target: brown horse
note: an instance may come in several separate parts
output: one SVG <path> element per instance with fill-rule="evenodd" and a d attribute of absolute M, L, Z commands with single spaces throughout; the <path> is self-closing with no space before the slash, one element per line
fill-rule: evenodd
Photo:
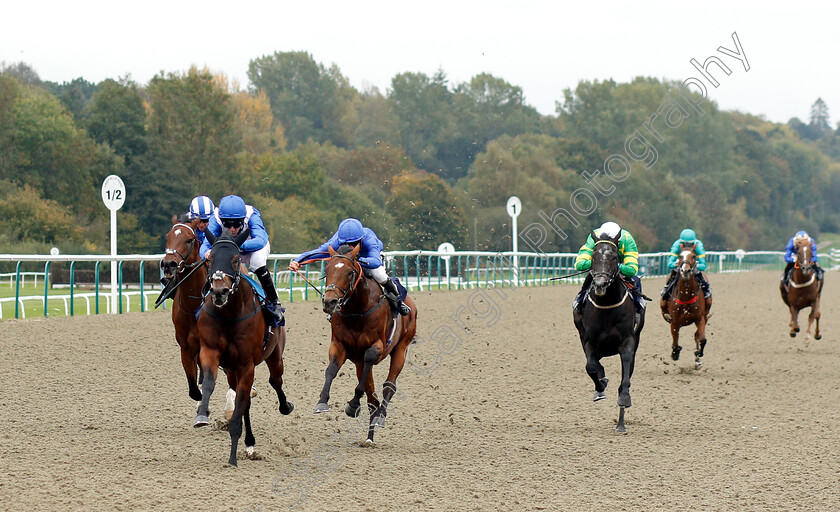
<path fill-rule="evenodd" d="M 807 239 L 795 241 L 796 253 L 796 259 L 789 287 L 785 286 L 784 282 L 780 283 L 780 289 L 783 301 L 789 308 L 791 316 L 790 327 L 790 336 L 794 338 L 800 330 L 798 322 L 799 311 L 807 307 L 811 308 L 805 340 L 810 341 L 812 323 L 816 322 L 814 338 L 818 340 L 822 337 L 819 329 L 820 309 L 820 299 L 824 280 L 818 278 L 812 261 L 811 246 L 811 241 Z"/>
<path fill-rule="evenodd" d="M 711 304 L 707 302 L 696 277 L 697 271 L 697 258 L 693 245 L 689 248 L 682 248 L 677 264 L 678 280 L 673 292 L 667 297 L 663 297 L 660 304 L 665 321 L 670 323 L 670 328 L 673 340 L 672 345 L 672 359 L 677 362 L 682 348 L 678 342 L 680 328 L 695 323 L 696 329 L 694 336 L 696 348 L 695 353 L 695 367 L 703 365 L 701 359 L 704 354 L 704 349 L 707 342 L 705 330 Z"/>
<path fill-rule="evenodd" d="M 285 345 L 285 329 L 281 326 L 272 331 L 266 323 L 257 294 L 247 279 L 242 278 L 240 245 L 250 236 L 247 228 L 234 238 L 226 231 L 216 239 L 209 231 L 205 234 L 213 245 L 208 260 L 210 264 L 209 291 L 204 301 L 198 323 L 200 342 L 199 361 L 205 376 L 202 398 L 198 408 L 194 427 L 209 425 L 208 404 L 214 389 L 219 365 L 225 368 L 230 387 L 235 390 L 235 407 L 228 425 L 231 441 L 229 464 L 237 467 L 237 445 L 242 432 L 242 423 L 244 417 L 246 453 L 252 455 L 255 442 L 250 423 L 250 393 L 254 380 L 255 367 L 265 360 L 270 375 L 269 382 L 277 393 L 280 413 L 289 415 L 295 406 L 287 400 L 282 388 L 283 362 L 282 357 Z"/>
<path fill-rule="evenodd" d="M 325 269 L 326 289 L 322 300 L 324 312 L 331 315 L 331 341 L 329 349 L 329 364 L 325 372 L 325 381 L 315 413 L 329 412 L 329 402 L 331 384 L 344 362 L 349 359 L 355 364 L 358 381 L 353 398 L 345 408 L 346 415 L 353 417 L 358 416 L 361 408 L 360 401 L 362 394 L 366 394 L 368 406 L 371 412 L 367 443 L 372 445 L 375 427 L 383 427 L 388 405 L 396 390 L 396 380 L 404 366 L 406 349 L 413 339 L 416 331 L 417 308 L 412 298 L 406 297 L 405 301 L 412 311 L 405 317 L 393 314 L 381 289 L 375 280 L 366 276 L 358 259 L 361 246 L 342 245 L 337 252 L 330 247 L 329 252 L 331 257 Z M 383 401 L 379 401 L 375 394 L 372 367 L 391 355 L 388 377 L 383 386 Z"/>
<path fill-rule="evenodd" d="M 175 336 L 181 352 L 181 361 L 186 375 L 190 397 L 196 401 L 201 401 L 201 392 L 197 385 L 202 382 L 201 375 L 197 375 L 199 343 L 196 314 L 202 303 L 201 289 L 207 279 L 207 271 L 205 263 L 199 256 L 199 242 L 196 234 L 199 219 L 175 223 L 166 236 L 166 244 L 165 255 L 160 264 L 164 277 L 168 282 L 164 292 L 175 288 L 172 306 L 172 319 L 175 329 Z M 163 292 L 156 306 L 163 302 L 166 296 Z"/>

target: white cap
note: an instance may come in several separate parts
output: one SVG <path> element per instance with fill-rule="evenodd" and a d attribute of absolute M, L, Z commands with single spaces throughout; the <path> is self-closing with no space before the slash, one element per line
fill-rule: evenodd
<path fill-rule="evenodd" d="M 617 223 L 613 222 L 605 222 L 600 228 L 599 232 L 600 236 L 605 234 L 611 238 L 615 237 L 620 233 L 621 229 Z"/>

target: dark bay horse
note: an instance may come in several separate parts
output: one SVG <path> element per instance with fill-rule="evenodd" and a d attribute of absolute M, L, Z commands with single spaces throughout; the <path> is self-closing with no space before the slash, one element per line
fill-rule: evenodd
<path fill-rule="evenodd" d="M 812 323 L 816 323 L 814 335 L 814 339 L 821 340 L 821 334 L 819 329 L 820 309 L 820 299 L 824 280 L 818 278 L 812 261 L 811 246 L 811 240 L 797 240 L 795 245 L 797 249 L 795 263 L 789 287 L 786 288 L 783 282 L 779 285 L 783 301 L 789 308 L 791 316 L 790 327 L 790 336 L 794 338 L 800 330 L 798 319 L 799 311 L 807 307 L 811 308 L 805 340 L 810 341 Z"/>
<path fill-rule="evenodd" d="M 683 248 L 677 262 L 678 280 L 670 296 L 664 297 L 661 301 L 663 317 L 669 323 L 673 340 L 671 357 L 674 361 L 678 360 L 682 348 L 678 342 L 680 328 L 695 323 L 696 329 L 694 336 L 696 347 L 695 354 L 695 367 L 703 365 L 701 359 L 704 354 L 704 349 L 707 342 L 705 330 L 711 304 L 706 301 L 705 296 L 696 277 L 697 271 L 697 258 L 693 245 L 689 248 Z"/>
<path fill-rule="evenodd" d="M 285 415 L 291 414 L 294 406 L 288 401 L 282 389 L 283 355 L 285 344 L 285 329 L 281 326 L 272 331 L 266 324 L 256 292 L 247 280 L 241 277 L 241 259 L 240 246 L 250 236 L 247 228 L 235 237 L 225 230 L 217 239 L 209 231 L 205 234 L 213 245 L 209 256 L 210 270 L 207 284 L 209 291 L 204 301 L 198 323 L 200 342 L 199 361 L 205 376 L 201 403 L 198 408 L 194 427 L 209 425 L 208 404 L 214 389 L 219 365 L 225 369 L 230 387 L 235 390 L 235 406 L 228 425 L 231 441 L 229 465 L 237 466 L 237 445 L 242 432 L 242 423 L 244 417 L 246 452 L 252 455 L 255 442 L 250 421 L 250 393 L 254 380 L 255 367 L 265 360 L 270 374 L 269 382 L 278 395 L 280 412 Z"/>
<path fill-rule="evenodd" d="M 586 294 L 581 314 L 573 311 L 574 323 L 578 330 L 586 359 L 586 371 L 595 384 L 594 402 L 606 398 L 605 391 L 609 380 L 599 359 L 619 354 L 621 361 L 622 377 L 618 392 L 618 403 L 620 411 L 616 432 L 626 433 L 624 418 L 626 408 L 631 406 L 630 385 L 640 333 L 644 325 L 644 309 L 641 313 L 638 325 L 634 326 L 635 318 L 634 301 L 627 287 L 619 276 L 618 243 L 620 239 L 620 233 L 613 239 L 604 234 L 600 239 L 594 232 L 590 235 L 595 241 L 590 272 L 593 278 L 592 285 Z"/>
<path fill-rule="evenodd" d="M 199 256 L 199 248 L 200 244 L 196 235 L 199 219 L 175 223 L 166 236 L 166 244 L 165 255 L 160 264 L 164 277 L 168 282 L 165 291 L 175 288 L 172 306 L 172 319 L 175 329 L 175 336 L 181 352 L 181 361 L 186 375 L 190 397 L 196 401 L 201 401 L 201 392 L 198 387 L 202 380 L 201 375 L 197 375 L 198 357 L 200 347 L 198 333 L 196 314 L 202 303 L 202 288 L 207 279 L 207 271 L 205 263 Z M 163 302 L 165 296 L 163 292 L 156 306 Z"/>
<path fill-rule="evenodd" d="M 347 358 L 355 364 L 358 381 L 353 398 L 345 408 L 346 415 L 353 417 L 358 416 L 361 408 L 360 401 L 362 394 L 366 394 L 371 415 L 367 443 L 372 445 L 375 427 L 384 427 L 388 404 L 396 391 L 396 380 L 404 366 L 406 349 L 413 339 L 416 331 L 417 308 L 411 296 L 404 299 L 412 311 L 405 317 L 393 314 L 381 289 L 375 280 L 366 276 L 358 259 L 361 246 L 342 245 L 337 252 L 330 247 L 329 252 L 331 257 L 325 269 L 326 289 L 322 300 L 324 311 L 331 315 L 331 341 L 329 349 L 329 363 L 325 373 L 325 381 L 315 413 L 328 412 L 331 384 Z M 391 359 L 388 376 L 383 386 L 383 398 L 381 402 L 376 398 L 372 368 L 390 355 Z"/>

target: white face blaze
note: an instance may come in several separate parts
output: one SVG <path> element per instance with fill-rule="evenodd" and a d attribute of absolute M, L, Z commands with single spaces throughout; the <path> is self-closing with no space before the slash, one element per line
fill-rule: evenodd
<path fill-rule="evenodd" d="M 681 257 L 683 262 L 681 268 L 682 272 L 687 272 L 690 268 L 690 267 L 687 260 L 689 255 L 691 251 L 687 250 L 683 250 L 681 253 Z"/>
<path fill-rule="evenodd" d="M 344 265 L 344 263 L 342 262 L 340 262 L 335 265 L 335 268 L 342 268 Z"/>

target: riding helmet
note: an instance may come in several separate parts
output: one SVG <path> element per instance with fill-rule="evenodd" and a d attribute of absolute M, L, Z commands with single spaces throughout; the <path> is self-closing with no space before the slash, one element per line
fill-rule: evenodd
<path fill-rule="evenodd" d="M 680 237 L 680 242 L 688 244 L 696 243 L 696 234 L 694 230 L 688 228 L 681 230 Z"/>
<path fill-rule="evenodd" d="M 215 207 L 212 201 L 209 197 L 201 195 L 194 198 L 190 203 L 189 214 L 191 219 L 199 218 L 203 220 L 208 219 L 212 216 Z"/>
<path fill-rule="evenodd" d="M 345 244 L 361 240 L 364 236 L 364 228 L 361 222 L 354 218 L 347 218 L 340 223 L 338 229 L 338 240 L 339 244 Z"/>
<path fill-rule="evenodd" d="M 240 196 L 232 195 L 223 197 L 219 204 L 219 219 L 244 219 L 246 215 L 246 206 L 244 201 Z"/>

